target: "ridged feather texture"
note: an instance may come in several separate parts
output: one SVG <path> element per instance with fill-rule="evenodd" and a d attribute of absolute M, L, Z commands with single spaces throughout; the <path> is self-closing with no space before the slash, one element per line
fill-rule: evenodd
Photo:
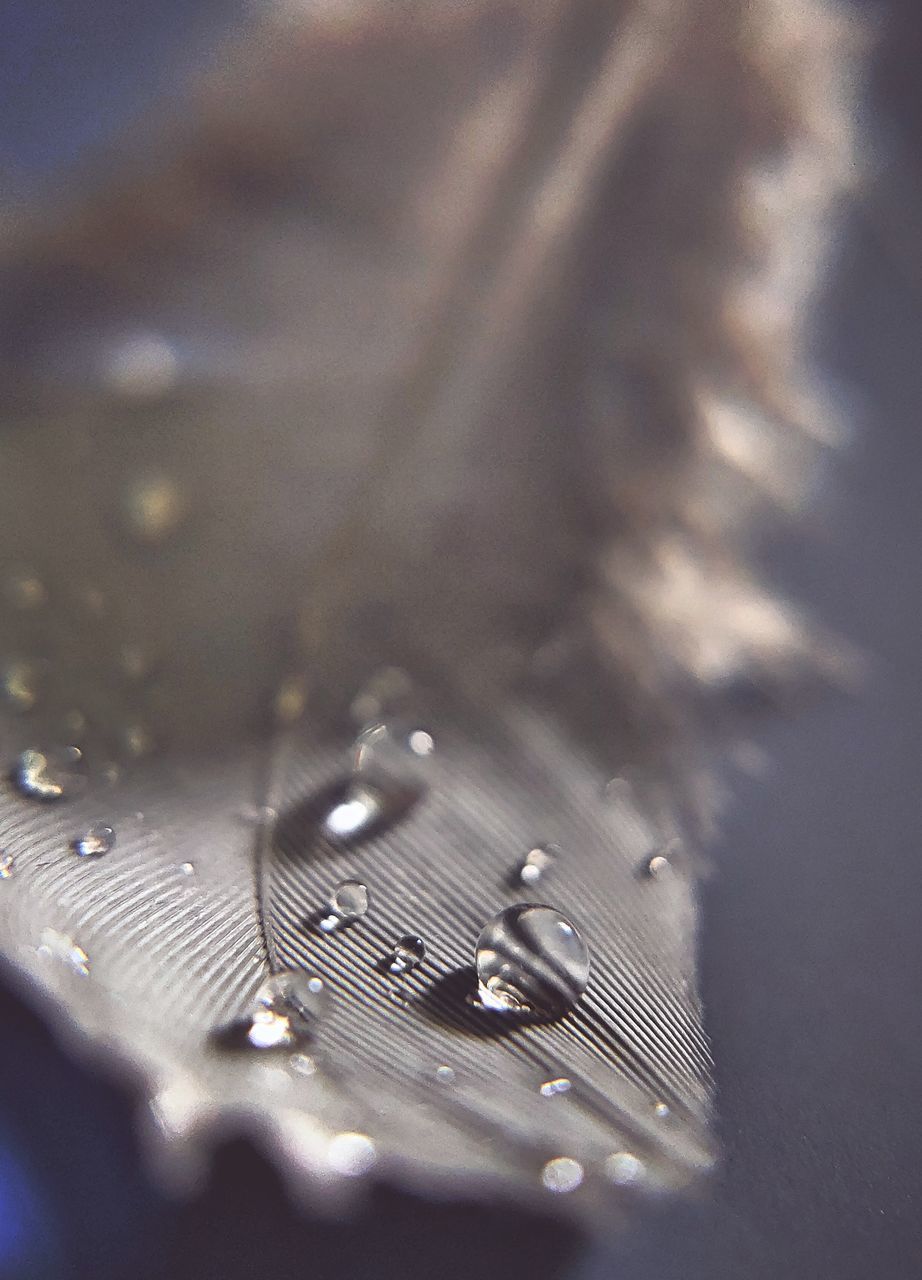
<path fill-rule="evenodd" d="M 0 885 L 0 946 L 62 1019 L 139 1073 L 163 1147 L 187 1172 L 196 1140 L 223 1123 L 245 1122 L 311 1194 L 342 1195 L 347 1175 L 369 1168 L 426 1192 L 516 1195 L 590 1210 L 640 1187 L 680 1187 L 711 1164 L 709 1057 L 695 985 L 694 847 L 712 819 L 717 788 L 708 770 L 715 723 L 725 727 L 742 692 L 772 698 L 809 671 L 842 671 L 832 646 L 750 576 L 747 547 L 767 508 L 790 520 L 805 506 L 814 458 L 836 435 L 805 368 L 811 299 L 855 165 L 850 131 L 854 33 L 821 1 L 346 5 L 262 14 L 120 150 L 40 206 L 10 214 L 3 247 L 0 533 L 7 597 L 0 633 L 6 673 L 5 754 L 79 744 L 89 774 L 76 797 L 41 806 L 11 783 L 0 805 L 0 846 L 13 863 Z M 538 895 L 576 923 L 591 951 L 590 984 L 572 1011 L 555 1023 L 486 1018 L 467 1002 L 477 933 L 495 911 Z M 330 840 L 323 807 L 350 770 L 350 741 L 365 720 L 397 714 L 422 716 L 436 743 L 425 781 L 404 808 L 358 843 Z M 306 1056 L 222 1053 L 211 1034 L 239 1017 L 267 973 L 294 966 L 321 976 L 331 999 Z M 368 886 L 368 915 L 329 935 L 316 926 L 328 893 L 345 878 Z M 400 977 L 379 961 L 402 933 L 425 940 L 424 962 Z M 538 886 L 508 879 L 530 848 L 545 841 L 559 848 Z M 102 820 L 116 829 L 114 849 L 95 860 L 75 856 L 72 839 Z"/>

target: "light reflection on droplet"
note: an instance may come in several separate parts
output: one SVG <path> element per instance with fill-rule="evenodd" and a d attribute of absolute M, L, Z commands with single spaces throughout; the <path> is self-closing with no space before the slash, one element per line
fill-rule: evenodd
<path fill-rule="evenodd" d="M 554 1193 L 568 1193 L 577 1189 L 583 1181 L 584 1171 L 580 1162 L 570 1157 L 560 1156 L 549 1160 L 542 1169 L 541 1180 L 546 1189 Z"/>
<path fill-rule="evenodd" d="M 540 1094 L 544 1097 L 551 1097 L 568 1092 L 571 1087 L 571 1081 L 567 1078 L 563 1077 L 559 1077 L 544 1082 L 540 1087 Z"/>
<path fill-rule="evenodd" d="M 456 1078 L 456 1072 L 450 1065 L 442 1064 L 436 1068 L 435 1075 L 437 1081 L 441 1084 L 446 1085 L 450 1085 L 454 1083 Z"/>
<path fill-rule="evenodd" d="M 4 852 L 0 851 L 0 880 L 7 880 L 11 879 L 14 873 L 15 861 L 12 855 Z"/>
<path fill-rule="evenodd" d="M 40 956 L 60 962 L 82 976 L 87 976 L 89 972 L 89 958 L 86 952 L 68 935 L 51 928 L 44 928 L 40 936 L 40 944 L 37 950 Z"/>
<path fill-rule="evenodd" d="M 367 1135 L 354 1132 L 344 1132 L 336 1135 L 330 1140 L 327 1150 L 327 1157 L 330 1168 L 341 1176 L 354 1177 L 363 1175 L 374 1165 L 377 1155 L 374 1143 Z"/>
<path fill-rule="evenodd" d="M 313 1057 L 304 1053 L 300 1052 L 291 1055 L 289 1062 L 291 1067 L 297 1074 L 305 1077 L 309 1077 L 315 1075 L 317 1071 L 317 1065 Z"/>
<path fill-rule="evenodd" d="M 669 1106 L 665 1103 L 660 1101 L 655 1104 L 653 1110 L 657 1118 L 661 1119 L 665 1119 L 669 1117 L 671 1113 Z"/>
<path fill-rule="evenodd" d="M 324 817 L 322 825 L 326 834 L 331 840 L 341 843 L 348 843 L 359 839 L 367 834 L 381 822 L 388 808 L 386 796 L 375 787 L 368 785 L 360 780 L 352 780 L 339 800 L 333 804 Z"/>
<path fill-rule="evenodd" d="M 195 874 L 195 868 L 193 863 L 187 861 L 179 864 L 179 870 L 182 875 L 187 876 L 191 876 Z"/>
<path fill-rule="evenodd" d="M 610 1155 L 606 1160 L 604 1165 L 606 1176 L 612 1181 L 619 1185 L 629 1185 L 634 1184 L 641 1180 L 645 1173 L 645 1167 L 642 1161 L 633 1153 L 626 1151 L 621 1151 Z"/>
<path fill-rule="evenodd" d="M 654 879 L 661 878 L 669 874 L 672 869 L 669 859 L 664 854 L 657 854 L 650 858 L 646 865 L 647 874 Z"/>

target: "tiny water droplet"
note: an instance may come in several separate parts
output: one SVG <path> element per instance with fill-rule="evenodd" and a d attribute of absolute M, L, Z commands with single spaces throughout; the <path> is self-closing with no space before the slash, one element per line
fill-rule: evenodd
<path fill-rule="evenodd" d="M 366 914 L 369 903 L 368 889 L 364 884 L 355 880 L 345 880 L 335 887 L 328 900 L 326 913 L 320 921 L 319 926 L 322 931 L 329 933 L 347 927 Z"/>
<path fill-rule="evenodd" d="M 187 861 L 180 864 L 179 869 L 180 873 L 185 876 L 192 876 L 195 872 L 195 868 L 193 864 Z"/>
<path fill-rule="evenodd" d="M 82 768 L 82 754 L 78 748 L 73 746 L 44 752 L 31 748 L 21 753 L 18 758 L 12 774 L 14 784 L 22 795 L 43 802 L 53 802 L 68 798 L 80 790 L 85 782 L 85 774 Z"/>
<path fill-rule="evenodd" d="M 277 820 L 279 811 L 268 805 L 248 805 L 238 811 L 237 815 L 240 820 L 248 825 L 261 826 L 269 825 Z"/>
<path fill-rule="evenodd" d="M 2 688 L 5 699 L 14 710 L 20 713 L 26 713 L 34 707 L 38 697 L 39 668 L 36 664 L 24 661 L 15 661 L 8 664 L 3 671 Z"/>
<path fill-rule="evenodd" d="M 568 1078 L 560 1077 L 544 1082 L 540 1087 L 540 1094 L 544 1097 L 549 1097 L 568 1092 L 571 1087 L 571 1082 Z"/>
<path fill-rule="evenodd" d="M 47 600 L 47 592 L 45 586 L 35 574 L 28 570 L 17 570 L 10 574 L 6 581 L 6 595 L 12 606 L 21 611 L 27 611 L 42 606 Z"/>
<path fill-rule="evenodd" d="M 131 724 L 124 729 L 122 735 L 122 742 L 128 755 L 135 759 L 139 759 L 151 752 L 154 745 L 152 737 L 146 728 L 140 724 Z"/>
<path fill-rule="evenodd" d="M 450 1085 L 454 1083 L 456 1078 L 455 1070 L 450 1066 L 446 1064 L 442 1064 L 437 1067 L 435 1073 L 436 1080 L 441 1084 L 446 1085 Z"/>
<path fill-rule="evenodd" d="M 129 681 L 136 682 L 144 681 L 153 671 L 153 660 L 149 652 L 140 645 L 135 643 L 125 643 L 120 648 L 118 654 L 118 664 L 122 672 Z"/>
<path fill-rule="evenodd" d="M 479 1004 L 484 1009 L 541 1018 L 561 1017 L 578 999 L 588 983 L 590 963 L 587 947 L 576 927 L 554 908 L 531 904 L 520 904 L 501 911 L 485 925 L 477 941 L 476 956 Z"/>
<path fill-rule="evenodd" d="M 292 1069 L 298 1074 L 305 1077 L 309 1077 L 315 1075 L 317 1071 L 317 1065 L 314 1059 L 309 1055 L 302 1052 L 292 1054 L 289 1061 Z"/>
<path fill-rule="evenodd" d="M 387 959 L 387 967 L 389 972 L 397 975 L 403 974 L 415 968 L 423 959 L 425 955 L 425 946 L 422 939 L 414 935 L 404 935 L 399 938 Z"/>
<path fill-rule="evenodd" d="M 323 981 L 319 976 L 300 969 L 282 971 L 271 976 L 261 985 L 255 996 L 255 1003 L 275 1010 L 298 1020 L 301 1029 L 307 1032 L 322 1016 L 327 1006 L 327 992 Z"/>
<path fill-rule="evenodd" d="M 155 474 L 140 478 L 126 490 L 122 500 L 122 515 L 127 532 L 139 542 L 151 545 L 161 544 L 177 531 L 186 514 L 186 502 L 176 483 L 170 477 Z"/>
<path fill-rule="evenodd" d="M 577 1189 L 583 1181 L 584 1171 L 580 1162 L 570 1157 L 560 1156 L 548 1161 L 544 1166 L 541 1173 L 541 1180 L 546 1189 L 554 1193 L 568 1193 Z"/>
<path fill-rule="evenodd" d="M 661 1101 L 655 1104 L 653 1110 L 657 1118 L 661 1119 L 665 1119 L 669 1117 L 671 1113 L 669 1106 Z"/>
<path fill-rule="evenodd" d="M 220 1046 L 227 1049 L 290 1050 L 296 1049 L 310 1039 L 326 1005 L 326 993 L 321 979 L 302 970 L 291 970 L 272 975 L 260 986 L 246 1015 L 229 1026 L 218 1031 L 215 1038 Z"/>
<path fill-rule="evenodd" d="M 670 873 L 672 869 L 669 859 L 664 854 L 657 854 L 650 858 L 646 866 L 647 875 L 655 879 L 664 877 Z"/>
<path fill-rule="evenodd" d="M 15 862 L 13 856 L 7 853 L 0 852 L 0 880 L 7 880 L 13 877 Z"/>
<path fill-rule="evenodd" d="M 344 1132 L 336 1135 L 330 1140 L 327 1150 L 327 1157 L 330 1168 L 342 1176 L 351 1177 L 360 1176 L 368 1171 L 376 1161 L 377 1155 L 374 1143 L 367 1135 L 353 1132 Z"/>
<path fill-rule="evenodd" d="M 552 865 L 558 851 L 555 845 L 534 846 L 526 855 L 517 869 L 516 879 L 523 884 L 533 886 L 545 877 Z"/>
<path fill-rule="evenodd" d="M 44 928 L 41 933 L 38 951 L 41 956 L 61 962 L 84 977 L 89 974 L 89 956 L 70 936 L 50 928 Z"/>
<path fill-rule="evenodd" d="M 628 1185 L 636 1183 L 643 1178 L 645 1171 L 644 1163 L 631 1152 L 621 1151 L 610 1155 L 606 1160 L 604 1165 L 606 1176 L 618 1185 Z"/>
<path fill-rule="evenodd" d="M 88 829 L 85 833 L 72 842 L 72 849 L 81 857 L 96 857 L 106 854 L 114 847 L 116 836 L 114 829 L 110 826 L 102 824 L 96 824 Z"/>

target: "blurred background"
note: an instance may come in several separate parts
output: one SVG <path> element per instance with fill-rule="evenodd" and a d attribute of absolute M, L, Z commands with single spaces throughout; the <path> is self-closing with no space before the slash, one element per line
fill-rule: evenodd
<path fill-rule="evenodd" d="M 277 1173 L 243 1142 L 220 1152 L 209 1185 L 189 1203 L 173 1203 L 153 1186 L 140 1160 L 130 1091 L 64 1055 L 35 1014 L 5 989 L 0 1012 L 0 1274 L 5 1280 L 244 1277 L 292 1272 L 349 1280 L 420 1275 L 704 1280 L 709 1277 L 863 1280 L 868 1276 L 914 1279 L 922 1265 L 922 1122 L 915 1099 L 922 1074 L 922 1019 L 917 991 L 922 965 L 919 767 L 922 727 L 918 616 L 922 584 L 922 527 L 917 490 L 922 469 L 922 84 L 922 14 L 911 0 L 859 7 L 874 34 L 861 125 L 873 175 L 858 191 L 823 297 L 815 360 L 856 412 L 854 437 L 835 461 L 822 493 L 822 532 L 806 545 L 803 530 L 777 531 L 759 550 L 765 575 L 872 658 L 865 687 L 855 695 L 830 694 L 792 721 L 764 721 L 757 734 L 771 761 L 768 776 L 738 780 L 712 855 L 716 872 L 704 883 L 700 954 L 706 1021 L 716 1061 L 722 1169 L 693 1202 L 652 1204 L 615 1240 L 587 1241 L 558 1224 L 481 1206 L 420 1204 L 396 1193 L 378 1192 L 356 1221 L 313 1222 L 291 1206 Z M 52 191 L 87 151 L 103 148 L 239 16 L 232 6 L 213 2 L 149 5 L 7 0 L 0 10 L 0 167 L 13 194 L 41 180 Z"/>

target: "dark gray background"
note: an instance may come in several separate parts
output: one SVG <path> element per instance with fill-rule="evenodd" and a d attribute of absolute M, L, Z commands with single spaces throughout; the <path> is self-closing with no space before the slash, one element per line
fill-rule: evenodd
<path fill-rule="evenodd" d="M 294 1271 L 320 1277 L 572 1275 L 582 1280 L 710 1277 L 914 1280 L 922 1271 L 922 1123 L 918 1098 L 922 1074 L 922 859 L 920 855 L 919 747 L 922 724 L 918 621 L 922 582 L 922 524 L 917 493 L 922 475 L 922 87 L 922 16 L 913 0 L 882 9 L 885 39 L 876 56 L 865 128 L 879 176 L 852 215 L 828 294 L 818 356 L 860 411 L 856 441 L 832 469 L 819 523 L 829 532 L 808 543 L 800 532 L 776 540 L 764 553 L 768 573 L 873 658 L 871 676 L 858 697 L 831 696 L 792 723 L 765 725 L 760 735 L 774 762 L 769 778 L 739 781 L 715 858 L 716 873 L 703 889 L 702 979 L 717 1068 L 724 1170 L 699 1204 L 653 1206 L 628 1235 L 584 1251 L 553 1226 L 460 1206 L 436 1209 L 384 1194 L 357 1225 L 317 1225 L 296 1216 L 271 1170 L 242 1144 L 223 1153 L 210 1188 L 192 1205 L 170 1206 L 146 1182 L 132 1135 L 130 1098 L 66 1060 L 34 1017 L 7 994 L 0 1011 L 0 1277 L 242 1277 Z M 52 176 L 82 147 L 119 128 L 157 89 L 159 67 L 192 48 L 207 24 L 227 16 L 230 6 L 60 4 L 5 4 L 0 15 L 0 163 L 14 175 Z"/>

